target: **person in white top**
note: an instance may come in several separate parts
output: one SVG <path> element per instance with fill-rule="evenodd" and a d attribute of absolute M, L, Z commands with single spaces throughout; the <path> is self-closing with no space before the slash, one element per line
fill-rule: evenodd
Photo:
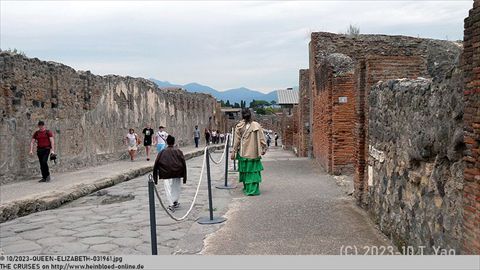
<path fill-rule="evenodd" d="M 166 140 L 168 136 L 168 133 L 164 131 L 164 126 L 160 126 L 159 129 L 156 134 L 155 138 L 157 149 L 157 153 L 160 153 L 166 146 Z"/>
<path fill-rule="evenodd" d="M 135 133 L 133 128 L 130 128 L 128 133 L 125 138 L 125 145 L 127 146 L 131 161 L 133 162 L 135 158 L 136 152 L 138 149 L 138 147 L 137 147 L 140 142 L 140 141 L 137 134 Z"/>
<path fill-rule="evenodd" d="M 211 135 L 212 137 L 212 143 L 215 144 L 217 143 L 217 132 L 214 130 L 213 130 Z"/>

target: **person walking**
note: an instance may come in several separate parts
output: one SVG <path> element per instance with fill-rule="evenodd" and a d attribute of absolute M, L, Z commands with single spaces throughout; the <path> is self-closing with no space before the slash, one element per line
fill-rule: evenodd
<path fill-rule="evenodd" d="M 186 162 L 182 151 L 175 147 L 175 138 L 169 134 L 166 140 L 168 147 L 159 153 L 156 158 L 153 170 L 153 175 L 154 183 L 158 185 L 158 178 L 164 179 L 164 186 L 169 204 L 168 209 L 173 212 L 178 208 L 180 204 L 178 201 L 180 197 L 181 189 L 181 178 L 183 178 L 183 184 L 186 184 L 187 178 L 187 171 Z"/>
<path fill-rule="evenodd" d="M 217 135 L 218 135 L 216 131 L 217 130 L 213 130 L 211 134 L 212 139 L 212 143 L 215 144 L 217 143 Z"/>
<path fill-rule="evenodd" d="M 266 133 L 266 140 L 268 149 L 269 148 L 271 143 L 272 138 L 271 137 L 269 132 Z"/>
<path fill-rule="evenodd" d="M 210 132 L 208 128 L 205 128 L 204 134 L 205 136 L 206 145 L 209 145 L 210 141 Z"/>
<path fill-rule="evenodd" d="M 278 139 L 279 137 L 277 133 L 275 132 L 274 136 L 275 144 L 276 148 L 278 145 Z"/>
<path fill-rule="evenodd" d="M 138 149 L 138 145 L 140 144 L 140 140 L 137 134 L 135 133 L 133 128 L 130 128 L 125 138 L 125 144 L 127 147 L 130 158 L 132 162 L 135 160 L 136 153 Z"/>
<path fill-rule="evenodd" d="M 37 156 L 39 160 L 42 178 L 39 182 L 49 182 L 51 179 L 48 165 L 48 161 L 50 154 L 55 155 L 55 148 L 54 135 L 51 131 L 46 129 L 44 121 L 39 121 L 37 127 L 38 125 L 38 129 L 32 136 L 29 155 L 33 155 L 33 150 L 35 142 L 37 146 Z"/>
<path fill-rule="evenodd" d="M 263 166 L 261 162 L 261 156 L 265 154 L 267 149 L 263 129 L 260 124 L 252 120 L 251 112 L 247 107 L 242 110 L 242 120 L 236 125 L 234 139 L 234 143 L 231 158 L 233 160 L 238 159 L 239 182 L 242 182 L 244 186 L 243 191 L 245 195 L 249 196 L 260 195 L 259 185 L 262 180 L 261 177 L 261 171 L 263 170 Z"/>
<path fill-rule="evenodd" d="M 222 145 L 223 144 L 225 140 L 225 134 L 224 133 L 220 133 L 219 137 L 220 135 L 220 139 Z"/>
<path fill-rule="evenodd" d="M 159 126 L 159 129 L 156 134 L 155 139 L 157 149 L 157 153 L 160 153 L 166 146 L 166 138 L 168 137 L 168 133 L 164 131 L 164 126 Z"/>
<path fill-rule="evenodd" d="M 198 125 L 196 125 L 194 131 L 194 137 L 195 147 L 198 148 L 200 139 L 200 132 L 198 128 Z"/>
<path fill-rule="evenodd" d="M 146 160 L 149 161 L 150 159 L 150 148 L 152 145 L 152 139 L 154 132 L 155 131 L 151 128 L 150 124 L 147 124 L 145 128 L 144 128 L 142 132 L 144 135 L 144 144 L 146 152 Z"/>

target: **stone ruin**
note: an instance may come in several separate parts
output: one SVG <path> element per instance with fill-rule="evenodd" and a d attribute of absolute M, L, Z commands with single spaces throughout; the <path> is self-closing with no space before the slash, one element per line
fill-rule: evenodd
<path fill-rule="evenodd" d="M 455 249 L 457 253 L 480 254 L 479 228 L 480 172 L 479 155 L 480 135 L 480 85 L 480 26 L 480 0 L 474 0 L 474 6 L 465 22 L 465 39 L 463 43 L 401 36 L 371 35 L 348 36 L 322 32 L 312 33 L 309 48 L 309 70 L 300 70 L 300 93 L 299 104 L 294 108 L 295 130 L 284 131 L 297 138 L 292 141 L 300 156 L 310 156 L 329 174 L 353 174 L 355 191 L 354 196 L 358 204 L 367 210 L 383 232 L 389 236 L 397 246 L 425 246 L 425 252 L 434 253 L 433 248 Z"/>
<path fill-rule="evenodd" d="M 193 129 L 196 124 L 201 128 L 222 126 L 223 117 L 215 99 L 211 95 L 190 93 L 177 89 L 160 89 L 151 81 L 140 78 L 124 77 L 112 75 L 98 76 L 86 71 L 77 71 L 70 67 L 58 63 L 42 61 L 6 52 L 0 52 L 0 85 L 1 93 L 0 106 L 1 110 L 0 135 L 2 142 L 0 146 L 0 184 L 29 179 L 35 175 L 40 175 L 37 156 L 29 157 L 30 140 L 39 120 L 44 120 L 48 129 L 52 130 L 55 134 L 58 157 L 58 164 L 51 167 L 54 172 L 67 171 L 87 166 L 97 165 L 126 156 L 126 148 L 122 142 L 129 128 L 133 128 L 140 135 L 146 123 L 150 123 L 155 130 L 160 125 L 165 125 L 167 131 L 175 136 L 179 145 L 193 144 Z"/>

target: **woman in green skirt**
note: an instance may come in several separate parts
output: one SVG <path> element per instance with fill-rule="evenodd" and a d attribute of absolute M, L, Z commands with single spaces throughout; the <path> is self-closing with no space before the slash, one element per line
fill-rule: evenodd
<path fill-rule="evenodd" d="M 260 124 L 252 120 L 251 111 L 247 108 L 242 109 L 242 116 L 243 120 L 238 123 L 235 128 L 233 151 L 231 158 L 232 160 L 236 159 L 238 160 L 239 182 L 243 183 L 244 187 L 243 191 L 245 195 L 252 196 L 260 194 L 259 184 L 262 180 L 261 177 L 261 171 L 263 170 L 263 166 L 261 162 L 261 155 L 266 154 L 267 146 L 265 139 L 263 130 Z"/>

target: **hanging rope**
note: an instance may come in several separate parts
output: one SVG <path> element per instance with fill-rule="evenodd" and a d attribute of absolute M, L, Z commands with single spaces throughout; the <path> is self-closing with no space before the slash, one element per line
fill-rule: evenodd
<path fill-rule="evenodd" d="M 192 210 L 198 195 L 200 187 L 203 177 L 202 178 L 204 171 L 206 162 L 207 151 L 207 147 L 205 147 L 204 152 L 204 156 L 202 164 L 202 167 L 196 191 L 192 202 L 188 211 L 183 216 L 179 218 L 174 216 L 166 207 L 162 200 L 156 185 L 154 186 L 154 190 L 157 197 L 162 207 L 168 215 L 171 218 L 177 221 L 181 221 L 185 219 L 190 213 Z M 149 180 L 152 180 L 153 178 L 152 174 L 148 175 Z"/>
<path fill-rule="evenodd" d="M 231 135 L 227 133 L 226 138 L 225 136 L 224 150 L 221 157 L 218 161 L 214 160 L 212 156 L 210 154 L 210 160 L 214 163 L 218 165 L 219 164 L 220 164 L 225 156 L 226 150 L 227 149 L 226 145 L 228 140 L 226 139 Z"/>
<path fill-rule="evenodd" d="M 228 140 L 226 139 L 231 135 L 227 133 L 227 135 L 225 138 L 225 143 L 223 152 L 221 157 L 219 161 L 214 160 L 212 156 L 209 154 L 207 154 L 208 145 L 204 149 L 204 153 L 203 157 L 202 166 L 195 194 L 191 204 L 187 212 L 181 217 L 177 217 L 172 214 L 165 205 L 156 186 L 157 185 L 154 185 L 154 189 L 156 196 L 159 200 L 160 204 L 170 218 L 177 221 L 181 221 L 187 218 L 188 216 L 191 212 L 193 208 L 197 198 L 200 189 L 200 185 L 202 181 L 205 168 L 207 155 L 210 160 L 216 164 L 220 164 L 225 157 L 226 155 L 226 148 L 227 150 L 226 144 Z M 153 180 L 153 175 L 149 173 L 148 178 L 149 180 Z"/>

